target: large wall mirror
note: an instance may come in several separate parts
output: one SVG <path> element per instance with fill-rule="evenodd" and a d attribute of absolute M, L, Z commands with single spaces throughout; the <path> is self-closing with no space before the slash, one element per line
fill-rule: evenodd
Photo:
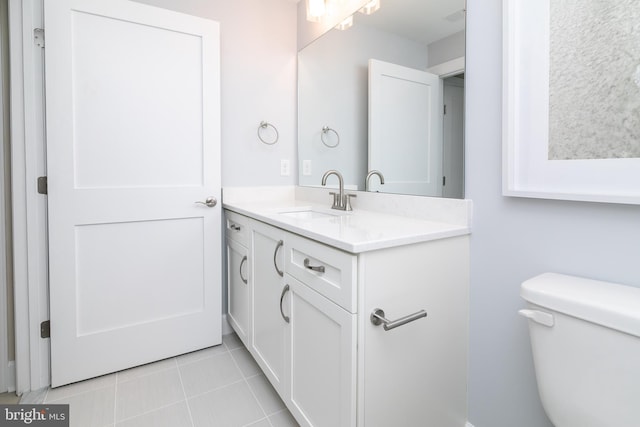
<path fill-rule="evenodd" d="M 462 198 L 464 194 L 464 80 L 465 24 L 464 0 L 381 0 L 381 9 L 370 15 L 355 13 L 352 27 L 345 30 L 332 29 L 300 50 L 298 57 L 298 142 L 299 184 L 303 186 L 319 186 L 325 170 L 335 169 L 342 173 L 346 189 L 375 191 L 428 196 Z M 366 177 L 371 170 L 377 170 L 384 178 L 384 185 L 380 175 L 372 175 L 367 184 Z"/>

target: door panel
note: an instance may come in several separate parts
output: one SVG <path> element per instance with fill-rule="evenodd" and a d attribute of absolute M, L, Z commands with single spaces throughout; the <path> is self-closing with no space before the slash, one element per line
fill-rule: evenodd
<path fill-rule="evenodd" d="M 330 426 L 341 427 L 354 426 L 356 421 L 356 315 L 350 313 L 287 274 L 286 282 L 291 288 L 288 311 L 290 315 L 289 340 L 291 344 L 291 386 L 290 409 L 301 425 L 319 427 Z"/>
<path fill-rule="evenodd" d="M 250 282 L 252 281 L 249 254 L 246 248 L 233 240 L 227 239 L 227 262 L 228 284 L 228 317 L 230 323 L 247 348 L 249 345 L 249 337 L 251 312 L 250 307 Z"/>
<path fill-rule="evenodd" d="M 442 83 L 438 76 L 430 73 L 376 60 L 369 60 L 369 170 L 379 170 L 384 174 L 385 183 L 382 188 L 377 180 L 372 180 L 370 189 L 394 193 L 430 196 L 442 196 Z"/>
<path fill-rule="evenodd" d="M 255 223 L 252 231 L 253 245 L 253 292 L 252 296 L 253 320 L 253 333 L 251 344 L 256 360 L 282 398 L 286 399 L 288 395 L 287 387 L 286 356 L 287 352 L 286 331 L 288 325 L 281 315 L 281 298 L 284 286 L 283 279 L 275 268 L 284 271 L 285 249 L 282 244 L 286 234 L 280 229 Z"/>
<path fill-rule="evenodd" d="M 52 386 L 58 386 L 221 343 L 221 208 L 195 204 L 209 197 L 220 199 L 219 122 L 219 46 L 218 23 L 124 0 L 62 0 L 44 3 L 47 44 L 45 50 L 46 72 L 47 142 L 51 330 Z"/>

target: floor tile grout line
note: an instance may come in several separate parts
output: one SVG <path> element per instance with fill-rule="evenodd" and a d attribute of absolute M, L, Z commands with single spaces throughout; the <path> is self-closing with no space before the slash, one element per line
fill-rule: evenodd
<path fill-rule="evenodd" d="M 113 420 L 114 426 L 116 425 L 117 421 L 117 412 L 118 382 L 118 377 L 119 373 L 116 373 L 115 381 L 114 394 L 114 399 Z"/>
<path fill-rule="evenodd" d="M 187 401 L 188 401 L 195 398 L 200 397 L 204 395 L 212 392 L 221 390 L 221 389 L 235 385 L 243 382 L 245 380 L 242 378 L 240 379 L 224 385 L 219 386 L 215 388 L 190 396 L 187 397 Z"/>
<path fill-rule="evenodd" d="M 190 423 L 191 423 L 191 427 L 195 427 L 195 425 L 192 414 L 191 410 L 187 396 L 186 391 L 182 377 L 180 366 L 178 366 L 178 374 L 183 394 L 183 395 L 185 399 L 185 403 L 189 417 Z M 176 362 L 177 364 L 177 360 L 176 358 Z"/>
<path fill-rule="evenodd" d="M 203 357 L 195 360 L 184 362 L 178 362 L 178 367 L 187 366 L 196 363 L 219 356 L 223 355 L 230 352 L 228 350 L 224 350 L 224 351 L 214 354 L 206 356 Z"/>
<path fill-rule="evenodd" d="M 256 401 L 260 409 L 263 413 L 269 425 L 272 427 L 274 427 L 269 419 L 263 406 L 247 380 L 247 377 L 242 370 L 239 365 L 238 361 L 234 357 L 232 352 L 230 352 L 231 357 L 236 366 L 239 370 L 242 376 L 244 381 L 248 388 L 250 392 Z M 244 347 L 243 347 L 245 351 L 249 351 Z M 249 352 L 250 357 L 254 357 L 250 355 Z M 256 422 L 258 421 L 253 421 Z"/>
<path fill-rule="evenodd" d="M 68 399 L 73 398 L 80 396 L 84 394 L 90 393 L 103 390 L 114 386 L 113 383 L 112 385 L 108 385 L 100 387 L 98 387 L 90 389 L 77 393 L 72 394 L 59 398 L 49 401 L 42 402 L 45 404 L 58 404 L 55 402 L 63 402 Z"/>
<path fill-rule="evenodd" d="M 243 425 L 242 427 L 249 427 L 258 423 L 259 422 L 264 421 L 262 420 L 267 420 L 267 422 L 271 425 L 269 422 L 268 417 L 266 417 L 255 421 L 253 421 L 248 424 Z"/>
<path fill-rule="evenodd" d="M 124 418 L 120 420 L 117 419 L 117 412 L 114 420 L 115 425 L 122 422 L 155 412 L 156 411 L 178 404 L 184 400 L 187 405 L 189 403 L 184 399 L 180 399 L 143 412 L 135 415 Z M 173 357 L 174 366 L 170 368 L 158 370 L 135 378 L 131 380 L 124 381 L 123 383 L 127 383 L 134 380 L 156 374 L 166 372 L 173 369 L 176 369 L 178 375 L 182 386 L 182 381 L 181 379 L 179 365 L 178 367 L 176 357 Z M 185 394 L 183 387 L 183 395 Z M 117 383 L 117 376 L 116 378 L 116 385 Z M 117 399 L 117 392 L 116 394 L 116 401 Z"/>
<path fill-rule="evenodd" d="M 101 386 L 89 387 L 88 389 L 71 393 L 62 397 L 54 399 L 53 401 L 58 401 L 69 398 L 74 397 L 90 392 L 104 389 L 112 385 L 103 385 Z M 118 373 L 112 373 L 93 378 L 70 384 L 60 387 L 60 389 L 78 384 L 85 382 L 90 382 L 105 377 L 112 375 L 116 375 Z M 54 390 L 49 386 L 44 397 L 43 403 L 52 403 L 47 401 L 49 397 L 50 391 Z"/>
<path fill-rule="evenodd" d="M 158 373 L 167 371 L 178 367 L 177 361 L 175 357 L 170 358 L 175 360 L 173 366 L 158 369 L 147 373 L 141 374 L 129 379 L 121 380 L 123 384 L 125 383 L 149 376 Z M 114 374 L 119 375 L 130 370 L 140 368 L 144 366 L 147 366 L 162 362 L 170 359 L 164 359 L 159 361 L 153 362 L 135 367 L 121 371 L 117 372 Z"/>
<path fill-rule="evenodd" d="M 185 400 L 180 400 L 167 404 L 163 405 L 153 409 L 131 416 L 122 419 L 117 421 L 116 424 L 132 420 L 133 419 L 147 415 L 152 413 L 178 404 L 184 401 Z"/>

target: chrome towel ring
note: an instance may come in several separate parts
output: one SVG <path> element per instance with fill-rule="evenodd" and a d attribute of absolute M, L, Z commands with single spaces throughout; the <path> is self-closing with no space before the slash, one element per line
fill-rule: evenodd
<path fill-rule="evenodd" d="M 322 143 L 329 148 L 333 148 L 337 147 L 340 143 L 340 137 L 337 131 L 327 126 L 322 127 L 321 139 Z M 335 144 L 333 145 L 329 144 L 326 139 L 327 135 L 331 132 L 333 132 L 336 136 L 337 140 Z"/>
<path fill-rule="evenodd" d="M 270 123 L 265 121 L 261 121 L 257 131 L 258 138 L 259 138 L 261 142 L 267 145 L 272 145 L 278 142 L 279 137 L 279 133 L 277 129 L 274 125 Z M 266 130 L 269 127 L 271 127 L 275 133 L 275 138 L 274 140 L 270 142 L 266 140 L 265 139 L 262 134 L 262 131 Z"/>

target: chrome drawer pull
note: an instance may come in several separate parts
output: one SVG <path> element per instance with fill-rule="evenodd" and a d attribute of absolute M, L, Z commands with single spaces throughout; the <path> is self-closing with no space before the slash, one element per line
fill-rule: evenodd
<path fill-rule="evenodd" d="M 284 314 L 283 307 L 282 308 L 283 300 L 284 298 L 286 293 L 290 290 L 290 287 L 287 283 L 283 289 L 280 300 L 280 310 L 282 318 L 284 319 L 286 323 L 289 323 L 290 322 L 290 318 Z"/>
<path fill-rule="evenodd" d="M 248 283 L 248 281 L 244 276 L 243 278 L 242 269 L 243 265 L 247 262 L 248 259 L 246 255 L 245 255 L 242 260 L 239 267 L 239 272 L 241 280 L 246 284 Z"/>
<path fill-rule="evenodd" d="M 230 227 L 231 229 L 235 231 L 239 231 L 241 230 L 241 226 L 235 224 L 231 224 Z"/>
<path fill-rule="evenodd" d="M 370 319 L 373 324 L 377 326 L 382 324 L 385 331 L 389 331 L 390 330 L 421 318 L 427 317 L 427 313 L 425 310 L 421 310 L 413 314 L 392 321 L 385 318 L 385 314 L 383 310 L 378 308 L 374 310 L 371 314 Z"/>
<path fill-rule="evenodd" d="M 280 277 L 283 277 L 284 273 L 278 268 L 277 261 L 277 256 L 279 248 L 283 246 L 284 243 L 281 239 L 277 244 L 276 248 L 275 248 L 273 260 L 274 266 L 277 273 Z"/>
<path fill-rule="evenodd" d="M 325 267 L 323 266 L 311 266 L 310 264 L 310 260 L 307 258 L 305 258 L 304 261 L 304 267 L 305 267 L 310 270 L 322 273 L 326 272 L 325 271 Z"/>

